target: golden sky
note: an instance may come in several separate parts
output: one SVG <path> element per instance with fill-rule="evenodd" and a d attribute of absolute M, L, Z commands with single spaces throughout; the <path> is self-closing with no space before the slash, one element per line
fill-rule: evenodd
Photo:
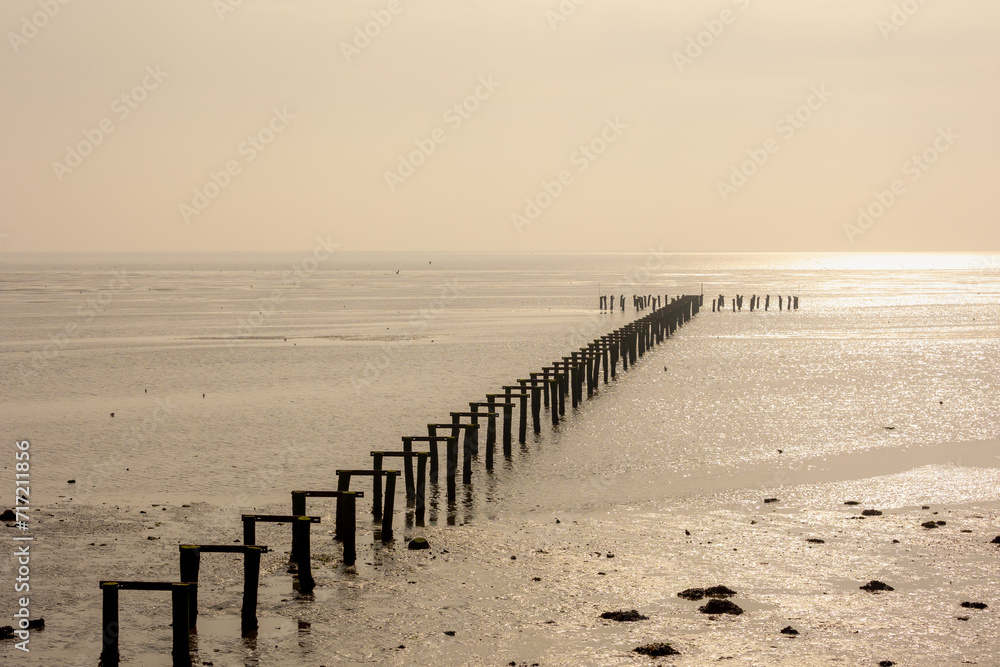
<path fill-rule="evenodd" d="M 992 0 L 390 0 L 358 2 L 319 0 L 75 0 L 6 0 L 0 7 L 3 140 L 0 155 L 0 251 L 137 251 L 302 250 L 329 236 L 344 250 L 665 251 L 781 251 L 1000 250 L 997 185 L 1000 168 L 1000 3 Z"/>

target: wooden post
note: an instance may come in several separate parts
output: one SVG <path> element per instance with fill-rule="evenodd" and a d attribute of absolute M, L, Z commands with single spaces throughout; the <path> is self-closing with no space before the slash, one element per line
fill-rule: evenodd
<path fill-rule="evenodd" d="M 392 526 L 394 507 L 395 486 L 397 474 L 391 474 L 386 476 L 385 506 L 382 523 L 381 542 L 386 543 L 393 541 L 393 531 Z"/>
<path fill-rule="evenodd" d="M 190 650 L 190 622 L 189 618 L 190 600 L 190 592 L 196 584 L 175 582 L 171 585 L 173 637 L 172 648 L 173 666 L 178 667 L 190 667 L 191 663 Z"/>
<path fill-rule="evenodd" d="M 258 621 L 256 612 L 258 597 L 259 576 L 261 555 L 265 548 L 258 546 L 247 546 L 244 555 L 244 587 L 241 614 L 241 631 L 244 636 L 254 633 L 258 627 Z"/>
<path fill-rule="evenodd" d="M 118 603 L 119 591 L 117 582 L 103 581 L 100 585 L 102 592 L 102 649 L 100 661 L 103 667 L 118 667 L 120 661 L 119 648 L 119 610 Z"/>
<path fill-rule="evenodd" d="M 407 502 L 412 503 L 415 497 L 414 472 L 411 457 L 404 457 L 404 483 Z M 412 439 L 403 436 L 403 452 L 412 452 Z"/>
<path fill-rule="evenodd" d="M 293 526 L 293 544 L 298 544 L 298 549 L 293 549 L 297 554 L 296 562 L 299 588 L 299 592 L 304 595 L 309 595 L 315 587 L 315 582 L 311 573 L 311 562 L 310 529 L 313 518 L 306 516 L 294 517 Z M 345 506 L 349 501 L 347 497 L 338 497 L 338 506 L 342 500 Z M 346 535 L 342 535 L 342 539 L 347 539 Z"/>
<path fill-rule="evenodd" d="M 415 514 L 416 512 L 416 522 L 419 527 L 425 525 L 425 489 L 427 454 L 423 453 L 417 453 L 417 468 L 416 503 Z M 488 456 L 492 452 L 488 450 Z"/>
<path fill-rule="evenodd" d="M 343 545 L 343 562 L 345 566 L 353 566 L 356 562 L 356 494 L 348 493 L 342 497 L 344 504 L 343 510 L 344 514 L 343 519 L 344 524 L 341 529 Z M 380 480 L 380 475 L 375 477 Z"/>
<path fill-rule="evenodd" d="M 536 384 L 532 384 L 531 388 L 531 400 L 532 422 L 533 432 L 536 434 L 540 433 L 541 429 L 540 422 L 541 398 L 541 388 Z"/>
<path fill-rule="evenodd" d="M 446 469 L 447 495 L 449 504 L 455 502 L 456 488 L 456 479 L 458 451 L 458 445 L 457 438 L 447 440 Z"/>
<path fill-rule="evenodd" d="M 558 401 L 558 380 L 554 377 L 548 381 L 548 385 L 545 389 L 546 394 L 551 393 L 551 409 L 550 407 L 551 418 L 553 426 L 558 426 L 559 422 Z"/>
<path fill-rule="evenodd" d="M 519 443 L 524 444 L 526 441 L 528 404 L 528 397 L 527 380 L 518 380 L 520 387 L 520 391 L 522 395 L 519 408 Z M 511 455 L 505 451 L 505 455 Z"/>
<path fill-rule="evenodd" d="M 251 545 L 256 543 L 255 534 L 255 521 L 253 515 L 242 515 L 243 529 L 243 543 L 247 545 Z"/>
<path fill-rule="evenodd" d="M 180 572 L 180 581 L 197 584 L 199 577 L 200 561 L 200 547 L 197 545 L 180 545 L 179 550 Z M 197 585 L 190 590 L 189 597 L 190 606 L 189 609 L 189 618 L 190 628 L 195 628 L 197 623 Z"/>
<path fill-rule="evenodd" d="M 373 505 L 372 510 L 373 520 L 377 521 L 381 520 L 382 514 L 382 477 L 377 475 L 373 479 Z M 373 469 L 378 470 L 383 470 L 383 457 L 381 453 L 373 453 Z M 404 440 L 404 451 L 407 451 L 406 447 L 408 443 Z"/>

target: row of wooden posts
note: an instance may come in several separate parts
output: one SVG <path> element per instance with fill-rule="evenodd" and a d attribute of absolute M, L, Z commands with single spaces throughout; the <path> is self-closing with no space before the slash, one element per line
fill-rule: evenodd
<path fill-rule="evenodd" d="M 651 294 L 645 295 L 632 294 L 632 307 L 637 311 L 645 310 L 649 308 L 656 310 L 661 309 L 661 303 L 671 303 L 670 297 Z M 799 296 L 789 296 L 776 295 L 778 310 L 784 310 L 787 306 L 787 310 L 798 310 Z M 599 307 L 601 311 L 614 311 L 616 306 L 615 295 L 599 295 Z M 722 311 L 725 307 L 726 296 L 721 294 L 712 301 L 712 312 Z M 733 312 L 743 309 L 745 295 L 736 295 L 730 299 Z M 761 310 L 761 296 L 756 294 L 749 297 L 749 311 Z M 771 295 L 764 295 L 763 310 L 768 311 L 771 305 Z M 625 294 L 619 295 L 618 307 L 623 313 L 625 309 Z"/>
<path fill-rule="evenodd" d="M 474 459 L 479 455 L 480 420 L 485 420 L 485 470 L 493 471 L 499 419 L 503 457 L 512 457 L 513 411 L 518 408 L 518 442 L 526 443 L 529 413 L 534 434 L 542 432 L 542 407 L 549 411 L 553 427 L 566 417 L 567 398 L 572 409 L 597 392 L 602 376 L 605 385 L 616 378 L 620 361 L 622 372 L 700 311 L 703 296 L 681 296 L 639 318 L 511 384 L 502 387 L 503 393 L 486 394 L 486 401 L 471 402 L 469 411 L 450 412 L 451 422 L 428 423 L 428 435 L 403 436 L 401 451 L 371 451 L 372 468 L 337 470 L 337 490 L 291 490 L 291 513 L 287 515 L 242 514 L 243 545 L 179 545 L 180 581 L 100 581 L 103 597 L 101 666 L 119 666 L 119 591 L 131 590 L 172 592 L 173 665 L 190 667 L 190 638 L 197 625 L 197 594 L 201 556 L 212 553 L 237 553 L 243 555 L 244 577 L 241 629 L 244 636 L 252 636 L 258 628 L 256 613 L 261 556 L 269 547 L 256 544 L 256 523 L 288 523 L 292 528 L 289 572 L 295 572 L 294 588 L 304 595 L 312 594 L 315 584 L 311 571 L 310 527 L 321 519 L 306 513 L 306 498 L 335 498 L 335 539 L 342 541 L 344 566 L 356 564 L 356 503 L 365 493 L 350 488 L 352 479 L 366 476 L 372 478 L 372 515 L 377 526 L 375 537 L 383 543 L 392 542 L 396 483 L 401 471 L 384 469 L 387 459 L 401 459 L 407 505 L 413 508 L 417 525 L 425 525 L 427 479 L 436 486 L 439 475 L 439 444 L 444 443 L 446 491 L 449 504 L 455 503 L 460 436 L 462 440 L 462 485 L 471 485 Z M 426 451 L 416 451 L 415 445 L 426 445 Z"/>
<path fill-rule="evenodd" d="M 745 297 L 745 295 L 736 295 L 729 300 L 733 312 L 742 311 L 745 299 L 748 300 L 749 311 L 761 310 L 761 295 L 754 294 L 749 297 Z M 799 296 L 787 296 L 777 295 L 776 299 L 778 310 L 797 310 L 799 306 Z M 712 312 L 720 312 L 725 309 L 726 299 L 724 295 L 720 294 L 717 298 L 712 300 Z M 771 306 L 771 295 L 764 295 L 763 310 L 768 311 Z"/>

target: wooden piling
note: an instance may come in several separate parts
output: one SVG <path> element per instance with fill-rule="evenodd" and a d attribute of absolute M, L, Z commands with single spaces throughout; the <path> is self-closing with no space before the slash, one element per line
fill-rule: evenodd
<path fill-rule="evenodd" d="M 190 624 L 189 615 L 191 591 L 196 586 L 190 583 L 174 582 L 171 588 L 172 610 L 172 650 L 173 666 L 178 667 L 190 667 L 191 663 L 190 648 Z"/>
<path fill-rule="evenodd" d="M 199 578 L 200 560 L 201 551 L 199 545 L 179 545 L 180 582 L 197 583 Z M 195 628 L 197 623 L 197 585 L 189 592 L 189 628 Z"/>
<path fill-rule="evenodd" d="M 244 586 L 241 613 L 241 632 L 244 637 L 255 632 L 258 628 L 258 621 L 256 613 L 258 598 L 259 576 L 261 555 L 267 547 L 252 545 L 246 545 L 244 555 Z"/>
<path fill-rule="evenodd" d="M 102 639 L 101 666 L 106 667 L 118 667 L 120 661 L 119 648 L 119 590 L 117 582 L 103 581 L 99 584 L 102 591 Z"/>
<path fill-rule="evenodd" d="M 315 585 L 311 570 L 311 556 L 310 535 L 311 517 L 303 516 L 297 516 L 292 523 L 293 531 L 293 544 L 298 544 L 298 549 L 294 550 L 296 554 L 296 565 L 298 581 L 298 590 L 303 595 L 310 595 L 314 589 Z M 338 501 L 342 501 L 345 506 L 353 501 L 353 497 L 346 496 L 342 498 L 338 497 Z M 345 533 L 342 537 L 346 542 L 350 539 Z"/>

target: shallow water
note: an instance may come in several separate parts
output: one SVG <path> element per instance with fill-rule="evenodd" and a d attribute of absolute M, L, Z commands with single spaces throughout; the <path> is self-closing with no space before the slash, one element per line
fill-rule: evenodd
<path fill-rule="evenodd" d="M 855 664 L 881 654 L 904 664 L 957 664 L 963 659 L 998 662 L 993 611 L 956 622 L 946 592 L 991 596 L 1000 578 L 990 551 L 1000 493 L 996 439 L 1000 275 L 997 256 L 885 256 L 874 271 L 852 256 L 554 255 L 335 255 L 293 286 L 285 278 L 299 256 L 195 256 L 41 257 L 2 261 L 0 302 L 0 419 L 8 439 L 30 439 L 36 530 L 33 613 L 48 620 L 27 657 L 0 645 L 0 655 L 35 664 L 96 664 L 100 579 L 173 578 L 177 543 L 236 541 L 240 511 L 285 511 L 290 488 L 332 487 L 335 469 L 369 465 L 369 450 L 394 448 L 402 435 L 411 435 L 635 316 L 594 311 L 599 282 L 604 293 L 706 293 L 794 293 L 802 296 L 800 311 L 702 313 L 553 431 L 548 425 L 490 475 L 479 469 L 455 510 L 431 508 L 437 525 L 401 532 L 426 535 L 434 548 L 426 553 L 362 544 L 356 573 L 337 566 L 338 546 L 318 537 L 317 589 L 315 601 L 296 600 L 281 562 L 288 538 L 278 526 L 260 529 L 261 541 L 277 546 L 262 583 L 260 640 L 251 647 L 238 638 L 239 566 L 233 559 L 208 566 L 199 639 L 199 655 L 217 665 L 413 664 L 414 656 L 447 664 L 632 664 L 637 643 L 669 639 L 683 650 L 670 665 L 731 658 L 730 664 Z M 169 664 L 164 604 L 136 594 L 123 611 L 122 653 L 134 664 Z M 743 592 L 744 616 L 710 621 L 674 595 L 678 589 L 724 581 Z M 884 576 L 907 582 L 896 596 L 859 597 L 858 584 Z M 642 608 L 651 621 L 623 626 L 597 620 L 600 610 Z M 801 542 L 802 531 L 845 535 L 826 544 L 826 560 Z M 849 495 L 887 512 L 862 522 L 842 503 Z M 935 533 L 919 528 L 924 513 L 948 511 L 948 526 Z M 810 629 L 793 640 L 771 634 L 791 620 Z M 333 507 L 316 503 L 325 537 Z M 1 483 L 11 490 L 12 450 Z M 760 504 L 765 495 L 781 497 L 780 507 Z M 899 558 L 890 534 L 910 550 Z"/>

